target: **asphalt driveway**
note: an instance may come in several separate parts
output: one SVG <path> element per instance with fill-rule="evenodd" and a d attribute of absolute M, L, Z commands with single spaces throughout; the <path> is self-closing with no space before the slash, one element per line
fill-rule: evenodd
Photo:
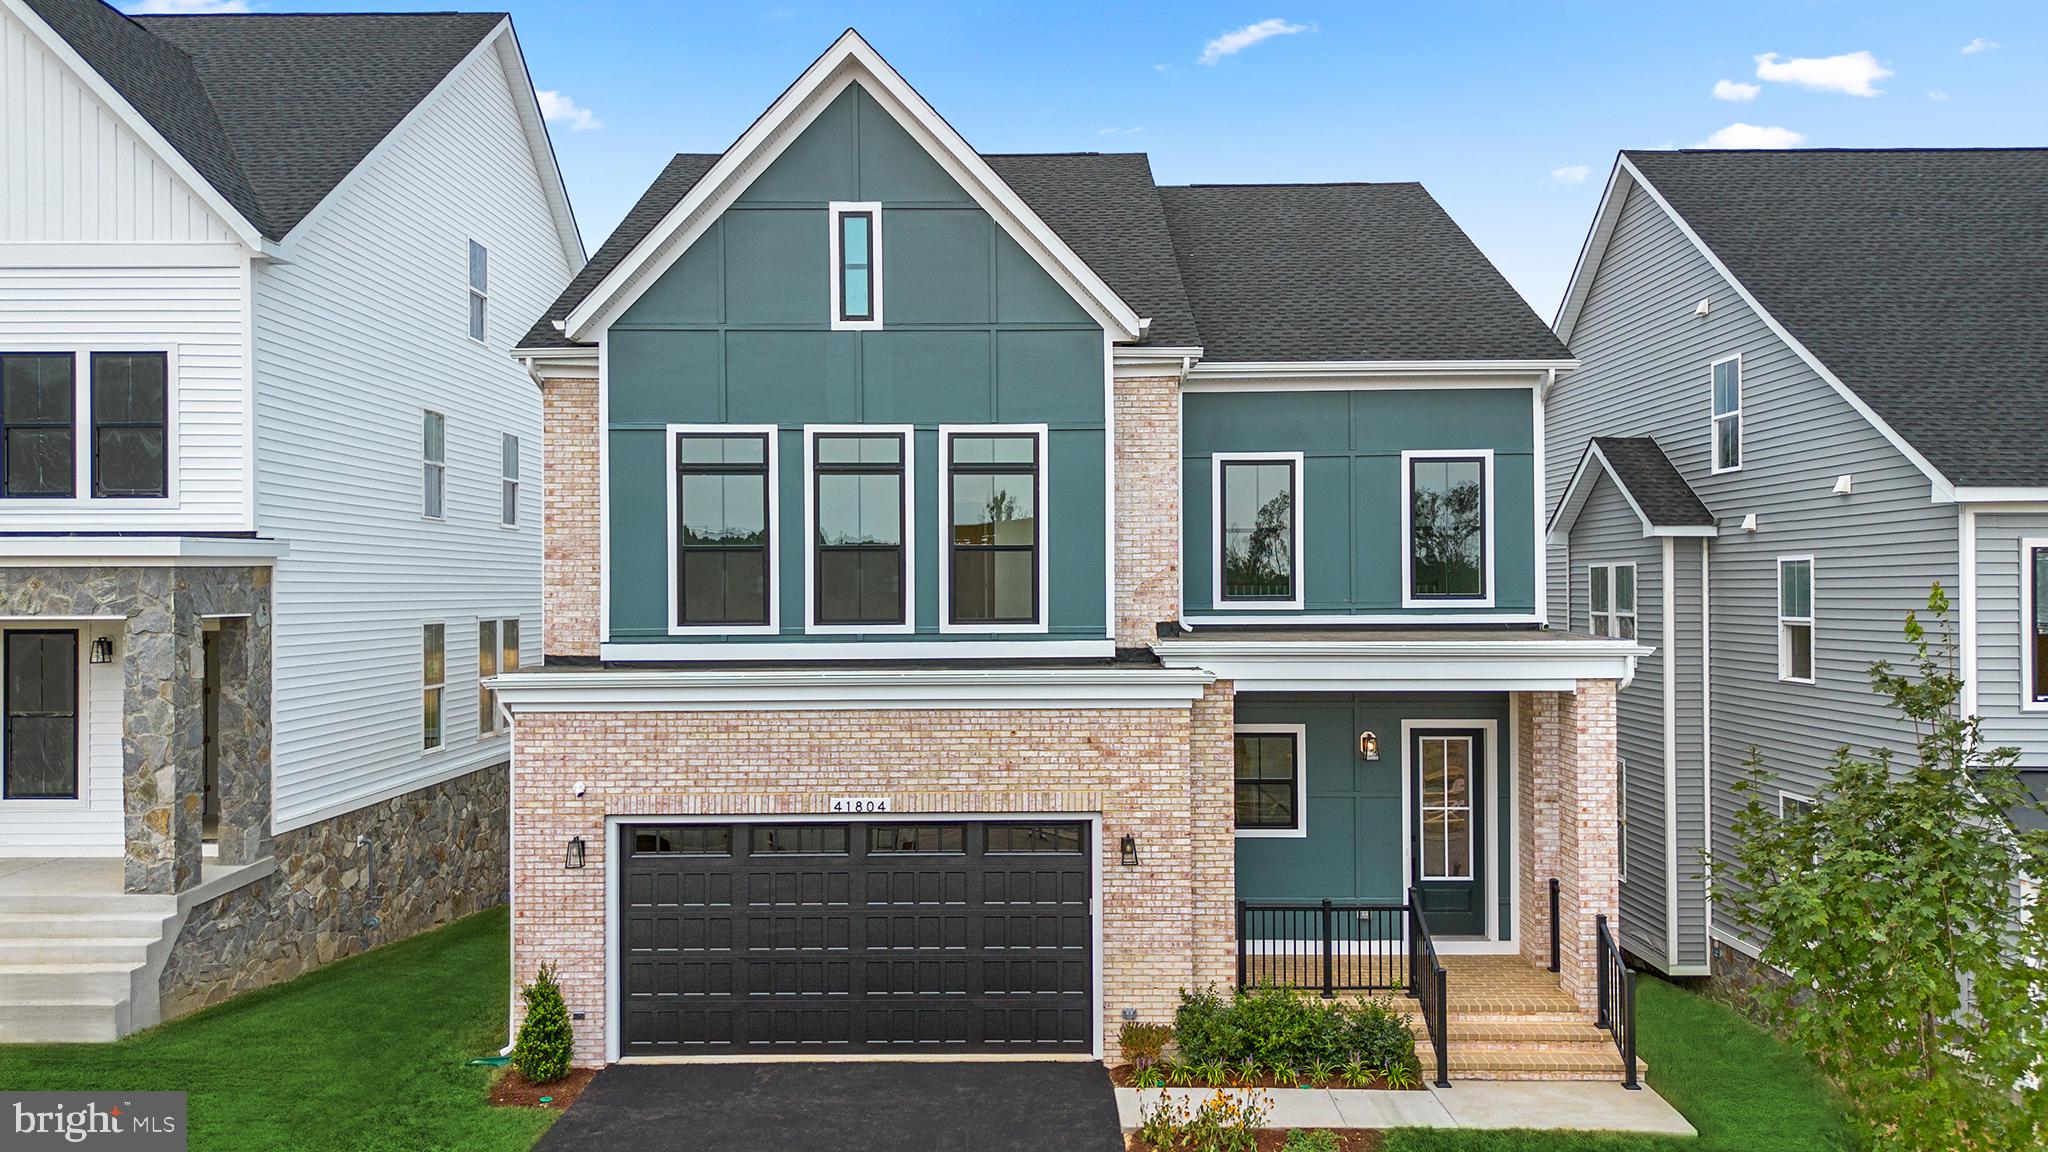
<path fill-rule="evenodd" d="M 536 1147 L 536 1152 L 607 1149 L 629 1152 L 701 1152 L 726 1149 L 763 1152 L 1121 1152 L 1123 1144 L 1112 1085 L 1100 1064 L 1079 1062 L 847 1062 L 823 1063 L 624 1064 L 602 1070 Z"/>

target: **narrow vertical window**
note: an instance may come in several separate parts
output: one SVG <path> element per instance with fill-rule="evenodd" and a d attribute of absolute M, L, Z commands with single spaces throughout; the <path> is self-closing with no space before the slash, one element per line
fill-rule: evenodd
<path fill-rule="evenodd" d="M 950 620 L 957 624 L 1012 624 L 1036 622 L 1042 593 L 1038 586 L 1039 552 L 1042 546 L 1038 492 L 1040 468 L 1038 435 L 961 434 L 948 438 L 951 529 Z"/>
<path fill-rule="evenodd" d="M 93 495 L 97 497 L 161 497 L 167 495 L 167 356 L 163 354 L 93 353 L 91 359 L 91 408 L 93 459 Z"/>
<path fill-rule="evenodd" d="M 1622 639 L 1636 639 L 1636 565 L 1624 564 L 1592 566 L 1589 571 L 1590 626 L 1594 635 Z"/>
<path fill-rule="evenodd" d="M 445 417 L 440 413 L 428 409 L 423 415 L 423 516 L 430 519 L 442 519 L 445 515 L 446 452 L 445 437 Z"/>
<path fill-rule="evenodd" d="M 518 436 L 507 433 L 502 436 L 501 449 L 501 524 L 510 528 L 519 524 L 520 481 L 520 444 Z"/>
<path fill-rule="evenodd" d="M 486 336 L 486 313 L 488 297 L 488 251 L 481 243 L 471 240 L 468 245 L 468 334 L 471 339 L 480 342 L 484 341 Z"/>
<path fill-rule="evenodd" d="M 486 735 L 497 732 L 498 724 L 495 691 L 484 682 L 498 674 L 499 647 L 498 622 L 492 619 L 478 622 L 479 733 Z"/>
<path fill-rule="evenodd" d="M 879 328 L 882 322 L 881 239 L 881 204 L 872 202 L 832 202 L 828 208 L 832 275 L 831 294 L 832 328 L 859 329 Z"/>
<path fill-rule="evenodd" d="M 1713 472 L 1740 469 L 1742 462 L 1742 384 L 1740 355 L 1713 362 L 1711 369 L 1713 416 L 1712 427 L 1713 449 Z"/>
<path fill-rule="evenodd" d="M 1408 597 L 1409 601 L 1485 601 L 1490 597 L 1488 534 L 1490 456 L 1414 456 L 1407 459 Z"/>
<path fill-rule="evenodd" d="M 1779 559 L 1778 566 L 1780 680 L 1812 683 L 1815 679 L 1814 654 L 1813 565 L 1812 558 Z"/>
<path fill-rule="evenodd" d="M 676 441 L 677 622 L 685 626 L 767 624 L 770 618 L 771 587 L 769 502 L 771 498 L 768 434 L 747 435 L 679 434 Z"/>
<path fill-rule="evenodd" d="M 75 385 L 76 357 L 71 353 L 51 354 L 0 353 L 0 497 L 66 498 L 75 495 Z"/>
<path fill-rule="evenodd" d="M 820 434 L 814 440 L 814 623 L 832 625 L 891 625 L 905 623 L 905 535 L 906 503 L 905 439 L 904 435 Z"/>
<path fill-rule="evenodd" d="M 2048 702 L 2048 599 L 2044 599 L 2044 592 L 2048 592 L 2048 547 L 2035 547 L 2028 550 L 2031 614 L 2028 630 L 2028 640 L 2032 655 L 2029 692 L 2033 702 Z"/>
<path fill-rule="evenodd" d="M 1299 580 L 1300 518 L 1300 458 L 1291 456 L 1275 458 L 1218 458 L 1216 469 L 1218 603 L 1262 603 L 1272 607 L 1300 607 L 1302 598 Z"/>
<path fill-rule="evenodd" d="M 423 625 L 423 747 L 430 750 L 442 746 L 444 733 L 445 653 L 445 625 L 439 622 Z"/>
<path fill-rule="evenodd" d="M 4 636 L 4 679 L 0 679 L 0 692 L 4 692 L 4 780 L 0 780 L 0 799 L 73 799 L 79 795 L 78 632 L 62 630 L 9 630 Z"/>

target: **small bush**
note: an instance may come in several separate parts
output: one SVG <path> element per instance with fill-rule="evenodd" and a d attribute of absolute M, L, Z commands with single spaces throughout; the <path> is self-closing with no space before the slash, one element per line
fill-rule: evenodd
<path fill-rule="evenodd" d="M 1325 1001 L 1286 987 L 1257 987 L 1229 996 L 1210 990 L 1183 993 L 1174 1028 L 1182 1061 L 1196 1065 L 1219 1064 L 1238 1070 L 1270 1070 L 1274 1075 L 1304 1069 L 1341 1069 L 1348 1065 L 1383 1070 L 1417 1067 L 1414 1037 L 1406 1016 L 1384 997 L 1355 1002 Z"/>
<path fill-rule="evenodd" d="M 1148 1068 L 1159 1060 L 1168 1042 L 1173 1038 L 1174 1032 L 1170 1025 L 1130 1021 L 1122 1026 L 1119 1036 L 1119 1045 L 1124 1058 L 1139 1070 Z"/>
<path fill-rule="evenodd" d="M 573 1033 L 569 1014 L 552 966 L 543 963 L 532 982 L 521 990 L 527 1011 L 513 1051 L 512 1065 L 531 1083 L 549 1083 L 566 1077 L 570 1071 L 573 1048 Z"/>

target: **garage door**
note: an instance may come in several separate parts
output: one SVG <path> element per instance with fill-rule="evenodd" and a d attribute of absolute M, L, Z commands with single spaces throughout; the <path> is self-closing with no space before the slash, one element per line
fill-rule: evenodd
<path fill-rule="evenodd" d="M 622 1056 L 779 1052 L 1090 1052 L 1093 1038 L 1090 826 L 1072 822 L 920 821 L 916 822 L 645 824 L 620 829 Z"/>

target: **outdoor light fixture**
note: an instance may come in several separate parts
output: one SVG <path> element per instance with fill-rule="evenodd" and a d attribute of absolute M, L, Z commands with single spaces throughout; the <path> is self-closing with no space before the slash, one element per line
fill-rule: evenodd
<path fill-rule="evenodd" d="M 111 637 L 101 636 L 94 639 L 91 645 L 89 660 L 91 664 L 100 665 L 111 664 L 113 657 L 113 643 Z"/>
<path fill-rule="evenodd" d="M 1125 866 L 1136 866 L 1138 862 L 1138 851 L 1134 835 L 1127 833 L 1121 839 L 1121 863 Z"/>
<path fill-rule="evenodd" d="M 564 864 L 565 869 L 572 870 L 581 869 L 585 867 L 586 849 L 585 841 L 581 836 L 573 837 L 568 841 L 565 853 Z"/>
<path fill-rule="evenodd" d="M 1378 737 L 1371 731 L 1365 731 L 1360 734 L 1359 741 L 1360 753 L 1366 761 L 1377 761 L 1380 757 Z"/>

